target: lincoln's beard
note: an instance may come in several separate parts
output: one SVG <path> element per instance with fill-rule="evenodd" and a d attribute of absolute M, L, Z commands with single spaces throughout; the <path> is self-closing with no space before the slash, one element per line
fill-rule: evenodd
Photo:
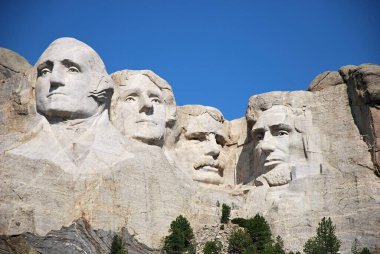
<path fill-rule="evenodd" d="M 277 186 L 284 185 L 290 182 L 291 180 L 290 172 L 290 168 L 288 163 L 283 162 L 279 164 L 261 176 L 268 182 L 269 186 Z"/>

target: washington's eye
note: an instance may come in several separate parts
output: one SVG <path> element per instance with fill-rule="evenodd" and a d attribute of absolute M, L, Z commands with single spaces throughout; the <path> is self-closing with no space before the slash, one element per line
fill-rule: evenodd
<path fill-rule="evenodd" d="M 135 100 L 135 98 L 130 96 L 126 98 L 125 101 L 130 102 L 136 101 Z"/>
<path fill-rule="evenodd" d="M 68 69 L 68 72 L 75 73 L 79 73 L 80 72 L 78 68 L 74 66 L 70 66 Z"/>
<path fill-rule="evenodd" d="M 46 74 L 51 73 L 50 69 L 46 68 L 45 68 L 40 71 L 40 75 L 43 76 L 48 75 Z"/>
<path fill-rule="evenodd" d="M 161 102 L 162 101 L 158 98 L 153 98 L 152 97 L 151 102 L 155 104 L 160 104 Z"/>

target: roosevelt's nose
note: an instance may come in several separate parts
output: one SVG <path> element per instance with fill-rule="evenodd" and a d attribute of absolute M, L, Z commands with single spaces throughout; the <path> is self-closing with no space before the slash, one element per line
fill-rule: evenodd
<path fill-rule="evenodd" d="M 275 146 L 273 136 L 268 132 L 267 131 L 264 135 L 263 140 L 261 142 L 261 150 L 267 153 L 273 152 L 275 150 Z"/>
<path fill-rule="evenodd" d="M 215 159 L 219 156 L 221 148 L 221 146 L 217 143 L 216 139 L 215 134 L 209 134 L 206 143 L 207 141 L 206 147 L 207 145 L 206 153 L 204 154 L 211 156 Z"/>
<path fill-rule="evenodd" d="M 140 100 L 139 107 L 139 111 L 140 113 L 145 112 L 147 114 L 152 114 L 153 112 L 153 105 L 150 98 L 147 96 L 142 96 L 142 98 Z"/>

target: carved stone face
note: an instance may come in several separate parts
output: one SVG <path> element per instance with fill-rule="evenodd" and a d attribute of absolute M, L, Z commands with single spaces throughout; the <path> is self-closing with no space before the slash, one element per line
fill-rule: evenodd
<path fill-rule="evenodd" d="M 289 167 L 290 159 L 290 151 L 293 146 L 302 146 L 302 137 L 300 133 L 297 133 L 294 127 L 294 116 L 290 109 L 284 106 L 278 105 L 265 111 L 259 116 L 257 121 L 252 128 L 252 133 L 255 147 L 255 151 L 254 149 L 256 164 L 261 173 L 267 173 L 265 177 L 270 185 L 283 185 L 290 181 L 290 171 Z"/>
<path fill-rule="evenodd" d="M 121 114 L 122 123 L 117 123 L 118 126 L 126 136 L 135 139 L 140 140 L 146 143 L 152 144 L 163 138 L 165 132 L 166 114 L 166 106 L 163 101 L 163 94 L 159 87 L 150 80 L 147 76 L 140 74 L 136 74 L 125 80 L 123 82 L 120 86 L 119 97 L 115 110 Z"/>
<path fill-rule="evenodd" d="M 224 157 L 222 153 L 222 148 L 225 143 L 225 139 L 226 135 L 223 130 L 223 124 L 217 121 L 208 114 L 206 113 L 198 116 L 190 116 L 188 126 L 185 126 L 185 132 L 181 135 L 179 140 L 175 146 L 175 150 L 178 166 L 192 175 L 192 180 L 210 184 L 219 184 L 223 183 L 223 173 L 225 166 Z"/>
<path fill-rule="evenodd" d="M 97 83 L 91 67 L 90 52 L 85 46 L 77 45 L 74 47 L 69 43 L 67 44 L 63 41 L 58 43 L 53 44 L 43 53 L 38 62 L 37 71 L 38 75 L 36 85 L 36 102 L 38 112 L 49 117 L 57 117 L 67 119 L 86 118 L 96 114 L 99 106 L 97 102 L 90 96 L 90 92 L 96 89 Z"/>

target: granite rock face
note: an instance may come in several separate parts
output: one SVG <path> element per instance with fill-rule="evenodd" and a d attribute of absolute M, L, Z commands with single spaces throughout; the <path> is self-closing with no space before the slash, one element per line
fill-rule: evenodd
<path fill-rule="evenodd" d="M 280 235 L 284 240 L 285 248 L 290 251 L 302 250 L 303 244 L 312 236 L 322 217 L 330 217 L 337 226 L 336 234 L 342 241 L 341 253 L 350 253 L 351 244 L 356 237 L 361 245 L 373 250 L 380 247 L 380 182 L 379 173 L 380 151 L 380 67 L 376 65 L 344 66 L 340 70 L 321 73 L 309 86 L 308 91 L 284 92 L 273 92 L 252 96 L 248 102 L 245 117 L 228 121 L 218 109 L 200 105 L 176 106 L 172 88 L 165 80 L 149 70 L 134 71 L 125 70 L 109 75 L 100 57 L 91 47 L 72 38 L 61 38 L 51 44 L 32 68 L 20 55 L 5 49 L 0 49 L 0 123 L 0 253 L 108 253 L 113 235 L 118 234 L 124 239 L 129 253 L 158 253 L 172 220 L 181 214 L 188 218 L 195 232 L 199 252 L 206 241 L 218 238 L 223 242 L 225 252 L 229 233 L 234 226 L 229 224 L 224 231 L 219 229 L 221 212 L 220 204 L 225 203 L 231 206 L 231 217 L 249 218 L 260 212 L 268 220 L 274 236 Z"/>

